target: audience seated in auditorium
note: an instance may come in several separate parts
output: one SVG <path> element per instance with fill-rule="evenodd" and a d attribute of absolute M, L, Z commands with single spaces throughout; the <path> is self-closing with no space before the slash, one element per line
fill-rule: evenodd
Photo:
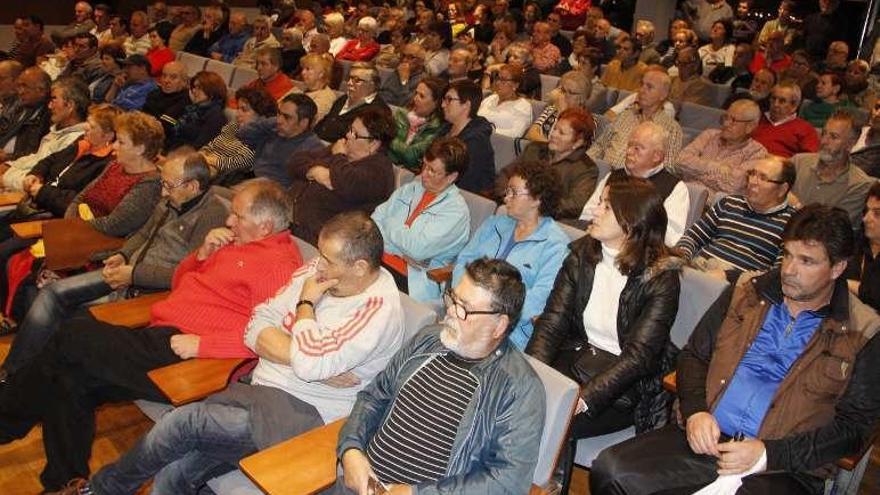
<path fill-rule="evenodd" d="M 772 154 L 787 158 L 799 153 L 812 153 L 817 151 L 819 147 L 819 137 L 815 129 L 805 120 L 797 116 L 797 110 L 802 100 L 800 87 L 791 82 L 779 82 L 771 91 L 769 110 L 763 114 L 757 127 L 752 134 L 752 138 L 760 143 Z"/>
<path fill-rule="evenodd" d="M 813 69 L 813 64 L 811 59 L 806 51 L 799 49 L 791 53 L 792 64 L 786 69 L 778 73 L 779 81 L 791 81 L 798 85 L 801 89 L 803 100 L 817 100 L 816 87 L 818 83 L 818 75 Z"/>
<path fill-rule="evenodd" d="M 336 92 L 329 87 L 333 71 L 333 58 L 328 54 L 307 53 L 300 60 L 301 70 L 300 74 L 304 88 L 296 86 L 291 90 L 295 92 L 303 91 L 317 104 L 316 122 L 320 122 L 332 107 L 337 97 Z M 325 35 L 318 33 L 314 39 L 318 39 Z"/>
<path fill-rule="evenodd" d="M 868 192 L 863 217 L 863 236 L 856 239 L 856 253 L 848 266 L 847 275 L 850 291 L 858 295 L 859 299 L 876 310 L 880 311 L 880 264 L 878 264 L 878 254 L 880 254 L 880 183 L 875 183 Z"/>
<path fill-rule="evenodd" d="M 222 10 L 219 7 L 211 6 L 203 8 L 200 28 L 185 45 L 183 51 L 204 57 L 211 57 L 210 49 L 214 44 L 219 42 L 227 33 L 227 27 L 224 22 L 224 18 Z"/>
<path fill-rule="evenodd" d="M 228 31 L 208 48 L 210 58 L 228 63 L 232 63 L 243 49 L 246 42 L 250 37 L 250 33 L 248 29 L 247 18 L 243 12 L 234 12 L 230 14 L 228 25 Z"/>
<path fill-rule="evenodd" d="M 379 95 L 389 105 L 400 107 L 408 105 L 412 99 L 418 85 L 424 76 L 424 65 L 425 51 L 420 45 L 413 43 L 408 43 L 401 48 L 399 62 L 393 70 L 395 71 L 380 84 Z"/>
<path fill-rule="evenodd" d="M 90 85 L 105 75 L 106 70 L 101 61 L 97 46 L 97 38 L 88 33 L 82 33 L 74 37 L 73 41 L 75 49 L 74 56 L 69 60 L 67 65 L 60 75 L 61 77 L 68 76 L 75 76 L 81 78 L 86 84 Z"/>
<path fill-rule="evenodd" d="M 428 74 L 435 76 L 440 76 L 447 70 L 449 55 L 447 36 L 448 32 L 448 26 L 438 22 L 429 25 L 420 43 L 425 50 L 425 69 Z"/>
<path fill-rule="evenodd" d="M 665 241 L 668 246 L 674 246 L 685 231 L 687 218 L 690 207 L 690 198 L 686 184 L 670 173 L 664 166 L 664 156 L 668 156 L 669 136 L 668 131 L 655 122 L 647 121 L 636 125 L 629 136 L 625 152 L 624 170 L 628 175 L 646 179 L 654 185 L 663 202 L 667 217 Z M 610 177 L 609 174 L 600 180 L 580 216 L 580 220 L 592 221 L 602 198 L 602 192 Z"/>
<path fill-rule="evenodd" d="M 443 138 L 434 140 L 424 154 L 423 165 L 417 178 L 395 190 L 387 201 L 376 207 L 372 216 L 382 233 L 384 244 L 383 264 L 393 274 L 399 288 L 417 300 L 426 302 L 439 300 L 441 286 L 428 278 L 428 270 L 445 266 L 452 262 L 468 241 L 470 220 L 468 207 L 455 183 L 468 167 L 467 147 L 458 138 Z"/>
<path fill-rule="evenodd" d="M 729 18 L 716 20 L 712 23 L 710 32 L 708 38 L 710 42 L 699 47 L 698 53 L 702 63 L 703 70 L 702 74 L 709 74 L 719 67 L 729 67 L 733 65 L 735 52 L 735 45 L 730 42 L 732 31 L 732 25 Z"/>
<path fill-rule="evenodd" d="M 148 32 L 151 44 L 151 48 L 147 51 L 145 55 L 150 64 L 150 75 L 154 78 L 158 79 L 162 73 L 162 69 L 166 63 L 175 61 L 176 57 L 174 52 L 167 46 L 167 40 L 163 38 L 155 28 L 151 28 Z"/>
<path fill-rule="evenodd" d="M 495 133 L 513 138 L 521 138 L 532 122 L 532 108 L 528 100 L 517 93 L 517 89 L 522 77 L 522 70 L 519 65 L 511 64 L 504 64 L 492 77 L 492 93 L 483 99 L 477 114 L 488 120 L 494 127 Z"/>
<path fill-rule="evenodd" d="M 15 94 L 17 99 L 11 109 L 4 108 L 3 117 L 0 121 L 0 145 L 2 149 L 0 153 L 0 161 L 5 162 L 37 152 L 41 144 L 42 137 L 48 133 L 52 122 L 48 104 L 50 97 L 51 80 L 45 72 L 35 66 L 22 70 L 15 81 Z M 5 167 L 0 166 L 0 171 Z"/>
<path fill-rule="evenodd" d="M 177 265 L 169 298 L 151 307 L 151 325 L 143 329 L 133 329 L 100 322 L 87 313 L 66 321 L 39 356 L 7 379 L 0 401 L 0 424 L 3 443 L 24 436 L 36 423 L 43 422 L 43 439 L 48 462 L 40 477 L 46 490 L 58 490 L 73 478 L 89 476 L 88 462 L 94 430 L 94 409 L 102 403 L 139 398 L 161 401 L 168 400 L 146 375 L 148 371 L 194 357 L 207 358 L 252 357 L 254 352 L 244 344 L 244 333 L 255 306 L 278 292 L 302 263 L 299 252 L 287 229 L 289 210 L 284 190 L 268 181 L 257 181 L 240 190 L 233 199 L 227 227 L 210 230 L 201 246 Z"/>
<path fill-rule="evenodd" d="M 701 61 L 696 50 L 692 47 L 685 47 L 676 51 L 675 64 L 678 74 L 671 78 L 670 94 L 668 98 L 676 107 L 680 107 L 682 103 L 687 102 L 707 106 L 713 106 L 710 87 L 708 81 L 702 77 Z"/>
<path fill-rule="evenodd" d="M 99 42 L 99 48 L 103 48 L 107 46 L 114 46 L 118 48 L 123 49 L 125 43 L 129 36 L 129 21 L 125 16 L 118 14 L 111 14 L 109 21 L 109 27 L 107 31 L 102 32 L 98 38 Z"/>
<path fill-rule="evenodd" d="M 289 160 L 287 165 L 292 184 L 290 189 L 293 205 L 292 233 L 312 244 L 317 243 L 319 231 L 325 223 L 336 214 L 356 209 L 371 213 L 378 205 L 387 200 L 394 188 L 394 178 L 393 165 L 387 155 L 387 148 L 395 132 L 393 120 L 389 112 L 383 108 L 367 107 L 356 113 L 345 136 L 331 146 L 314 150 L 296 152 Z"/>
<path fill-rule="evenodd" d="M 348 75 L 348 79 L 345 83 L 345 94 L 336 99 L 328 113 L 315 127 L 315 132 L 322 140 L 332 143 L 344 137 L 349 130 L 352 122 L 360 113 L 367 109 L 377 109 L 385 112 L 390 115 L 390 110 L 384 100 L 377 93 L 380 82 L 378 72 L 372 65 L 365 63 L 354 63 L 351 68 Z"/>
<path fill-rule="evenodd" d="M 731 93 L 733 94 L 741 90 L 748 90 L 752 83 L 753 76 L 748 68 L 751 63 L 753 55 L 753 50 L 752 46 L 746 43 L 740 43 L 736 45 L 733 53 L 731 65 L 727 66 L 716 66 L 714 70 L 708 71 L 704 71 L 710 81 L 716 84 L 726 84 L 730 85 Z"/>
<path fill-rule="evenodd" d="M 21 33 L 14 51 L 14 58 L 26 68 L 36 65 L 38 58 L 45 56 L 55 51 L 55 46 L 51 40 L 44 33 L 44 22 L 38 17 L 33 15 L 20 18 L 21 22 L 21 27 L 16 31 Z"/>
<path fill-rule="evenodd" d="M 753 74 L 760 69 L 765 68 L 769 69 L 778 74 L 789 68 L 792 64 L 792 57 L 784 51 L 783 45 L 785 36 L 783 32 L 779 31 L 775 31 L 769 35 L 765 50 L 760 50 L 756 52 L 750 66 L 750 70 Z"/>
<path fill-rule="evenodd" d="M 763 26 L 758 36 L 754 41 L 757 46 L 766 47 L 773 32 L 780 32 L 783 34 L 782 40 L 785 48 L 791 47 L 799 33 L 797 27 L 797 21 L 793 16 L 792 11 L 795 3 L 794 0 L 782 0 L 779 5 L 776 18 L 766 22 Z"/>
<path fill-rule="evenodd" d="M 564 74 L 560 79 L 559 86 L 551 91 L 548 96 L 549 103 L 544 110 L 531 125 L 524 137 L 530 141 L 538 143 L 546 143 L 557 121 L 559 115 L 565 110 L 573 108 L 584 110 L 590 109 L 588 103 L 591 99 L 593 88 L 592 82 L 584 72 L 574 70 Z M 588 140 L 592 142 L 592 134 Z"/>
<path fill-rule="evenodd" d="M 544 387 L 530 365 L 510 344 L 507 336 L 519 316 L 525 290 L 519 272 L 506 261 L 481 259 L 469 264 L 459 284 L 445 293 L 446 316 L 441 324 L 428 326 L 406 343 L 384 370 L 361 392 L 339 437 L 337 453 L 342 462 L 343 478 L 337 481 L 337 493 L 342 493 L 342 484 L 358 493 L 366 493 L 371 477 L 395 490 L 434 490 L 443 488 L 460 493 L 527 493 L 534 473 L 545 411 Z M 468 435 L 468 442 L 455 441 L 462 435 Z"/>
<path fill-rule="evenodd" d="M 282 61 L 280 48 L 274 47 L 264 47 L 257 50 L 254 56 L 255 62 L 255 67 L 258 77 L 252 81 L 245 85 L 245 87 L 257 89 L 264 89 L 277 100 L 279 100 L 294 88 L 294 84 L 288 75 L 281 71 Z"/>
<path fill-rule="evenodd" d="M 562 57 L 560 49 L 551 42 L 551 30 L 550 25 L 546 22 L 540 21 L 535 23 L 532 30 L 531 47 L 533 65 L 540 73 L 552 73 L 560 62 Z"/>
<path fill-rule="evenodd" d="M 144 55 L 148 52 L 152 45 L 148 31 L 149 27 L 147 15 L 142 11 L 136 11 L 131 14 L 129 24 L 129 35 L 124 41 L 122 46 L 125 51 L 127 56 L 138 55 Z"/>
<path fill-rule="evenodd" d="M 195 35 L 195 34 L 203 29 L 201 21 L 202 11 L 198 6 L 192 5 L 180 5 L 177 10 L 180 20 L 172 31 L 169 37 L 169 48 L 176 52 L 183 51 L 189 42 Z"/>
<path fill-rule="evenodd" d="M 349 40 L 345 35 L 345 19 L 339 12 L 332 12 L 324 16 L 324 26 L 329 43 L 328 52 L 334 57 Z"/>
<path fill-rule="evenodd" d="M 112 14 L 112 9 L 107 3 L 98 3 L 94 5 L 93 10 L 92 18 L 95 24 L 95 26 L 87 32 L 93 35 L 100 40 L 101 33 L 106 32 L 109 28 L 110 15 Z"/>
<path fill-rule="evenodd" d="M 834 462 L 842 456 L 859 453 L 868 444 L 880 413 L 880 392 L 876 387 L 880 339 L 876 335 L 880 322 L 876 313 L 848 292 L 843 274 L 853 249 L 852 230 L 844 211 L 812 204 L 794 215 L 783 232 L 784 254 L 780 269 L 742 280 L 725 291 L 702 319 L 679 357 L 676 377 L 682 424 L 648 432 L 604 450 L 592 464 L 590 483 L 591 493 L 635 493 L 676 489 L 690 494 L 715 481 L 710 489 L 724 490 L 741 484 L 739 492 L 786 493 L 823 493 L 826 478 L 837 472 Z"/>
<path fill-rule="evenodd" d="M 189 92 L 190 83 L 186 67 L 183 63 L 176 61 L 166 63 L 162 70 L 162 75 L 158 79 L 158 87 L 147 94 L 146 99 L 141 111 L 156 118 L 162 123 L 166 137 L 174 135 L 176 123 L 185 109 L 191 102 Z"/>
<path fill-rule="evenodd" d="M 92 18 L 93 8 L 88 2 L 83 1 L 75 2 L 74 9 L 74 19 L 62 28 L 52 32 L 51 36 L 54 42 L 59 45 L 81 33 L 89 33 L 96 25 Z"/>
<path fill-rule="evenodd" d="M 796 179 L 796 170 L 791 161 L 772 156 L 754 161 L 748 171 L 748 185 L 743 194 L 731 194 L 719 200 L 692 226 L 685 233 L 676 246 L 693 265 L 723 280 L 728 272 L 767 271 L 781 259 L 781 238 L 783 229 L 796 210 L 786 199 Z"/>
<path fill-rule="evenodd" d="M 477 113 L 483 99 L 480 87 L 471 81 L 452 82 L 442 100 L 442 107 L 445 120 L 451 125 L 446 136 L 456 137 L 463 141 L 468 148 L 469 165 L 457 182 L 459 188 L 476 193 L 491 192 L 495 182 L 494 150 L 491 145 L 492 124 Z"/>
<path fill-rule="evenodd" d="M 99 53 L 103 69 L 103 75 L 98 79 L 91 83 L 89 87 L 90 88 L 92 101 L 96 103 L 108 103 L 106 96 L 117 76 L 123 72 L 122 63 L 125 59 L 125 52 L 120 46 L 108 45 L 99 49 Z"/>
<path fill-rule="evenodd" d="M 849 47 L 845 41 L 833 41 L 828 46 L 825 58 L 821 64 L 821 69 L 825 71 L 831 71 L 841 73 L 846 72 L 848 64 L 849 52 Z"/>
<path fill-rule="evenodd" d="M 663 108 L 669 94 L 671 81 L 668 75 L 663 70 L 650 70 L 645 73 L 634 104 L 628 107 L 617 116 L 612 124 L 606 127 L 597 137 L 588 151 L 588 155 L 594 160 L 603 160 L 615 168 L 621 168 L 624 164 L 627 146 L 633 129 L 641 122 L 654 122 L 667 132 L 668 141 L 665 145 L 666 154 L 662 162 L 670 166 L 674 164 L 682 145 L 683 134 L 680 125 Z"/>
<path fill-rule="evenodd" d="M 750 82 L 748 87 L 742 87 L 732 90 L 731 94 L 725 101 L 721 108 L 728 109 L 733 102 L 742 99 L 748 99 L 757 103 L 763 112 L 769 111 L 770 105 L 770 95 L 773 88 L 776 84 L 777 78 L 774 72 L 769 69 L 761 69 L 752 76 L 750 74 Z"/>
<path fill-rule="evenodd" d="M 693 28 L 700 39 L 711 39 L 715 26 L 718 21 L 731 19 L 733 16 L 733 11 L 730 5 L 726 1 L 712 0 L 688 0 L 683 4 L 685 16 L 691 21 Z"/>
<path fill-rule="evenodd" d="M 880 177 L 880 101 L 874 103 L 874 105 L 867 123 L 861 130 L 859 138 L 851 150 L 850 161 L 869 175 L 873 177 Z"/>
<path fill-rule="evenodd" d="M 655 26 L 653 22 L 643 19 L 636 21 L 633 37 L 640 48 L 639 55 L 639 61 L 647 65 L 659 64 L 660 60 L 660 54 L 657 50 L 657 43 L 655 40 Z"/>
<path fill-rule="evenodd" d="M 634 40 L 630 38 L 625 38 L 617 42 L 616 47 L 617 48 L 615 58 L 608 63 L 601 78 L 601 83 L 607 87 L 630 91 L 637 91 L 640 86 L 642 77 L 648 66 L 639 59 L 640 52 L 638 46 Z"/>
<path fill-rule="evenodd" d="M 122 62 L 123 72 L 116 77 L 107 92 L 105 98 L 110 102 L 124 110 L 140 110 L 145 103 L 148 94 L 158 87 L 155 81 L 150 75 L 152 71 L 150 62 L 145 56 L 136 54 L 128 57 Z"/>
<path fill-rule="evenodd" d="M 859 229 L 867 192 L 877 179 L 869 176 L 861 169 L 850 162 L 850 150 L 858 138 L 860 130 L 850 114 L 845 111 L 838 111 L 829 118 L 822 132 L 821 145 L 817 152 L 797 154 L 791 158 L 797 169 L 797 180 L 792 190 L 800 204 L 818 203 L 841 208 L 848 213 L 853 229 Z"/>
<path fill-rule="evenodd" d="M 169 16 L 169 9 L 167 5 L 164 1 L 157 1 L 151 3 L 146 9 L 148 14 L 150 25 L 158 27 L 163 34 L 169 37 L 175 26 L 175 20 L 172 20 Z M 178 16 L 176 7 L 175 9 L 175 17 Z"/>
<path fill-rule="evenodd" d="M 179 146 L 188 145 L 197 148 L 205 145 L 217 136 L 227 121 L 224 111 L 227 98 L 227 90 L 224 80 L 216 73 L 208 71 L 201 71 L 192 77 L 189 91 L 191 103 L 185 107 L 184 111 L 176 121 L 173 127 L 173 133 L 166 136 L 166 150 L 171 150 Z"/>
<path fill-rule="evenodd" d="M 372 17 L 367 16 L 360 19 L 357 24 L 357 36 L 345 43 L 335 56 L 336 60 L 341 60 L 367 62 L 371 61 L 379 52 L 379 43 L 375 40 L 376 32 L 378 26 L 376 20 Z"/>
<path fill-rule="evenodd" d="M 856 106 L 869 111 L 873 109 L 874 102 L 878 99 L 875 89 L 868 83 L 869 65 L 865 60 L 857 59 L 850 62 L 847 67 L 844 77 L 845 85 L 845 92 L 849 100 Z"/>
<path fill-rule="evenodd" d="M 281 46 L 281 71 L 291 77 L 293 77 L 299 73 L 300 69 L 300 61 L 306 52 L 303 46 L 302 32 L 295 28 L 286 28 L 282 33 L 279 41 Z"/>
<path fill-rule="evenodd" d="M 422 158 L 428 148 L 435 139 L 447 133 L 449 126 L 443 118 L 442 99 L 447 90 L 446 82 L 439 78 L 428 76 L 421 79 L 415 89 L 414 95 L 406 108 L 395 109 L 393 116 L 396 130 L 395 136 L 390 145 L 388 151 L 389 158 L 396 164 L 418 174 L 422 167 Z M 457 177 L 464 174 L 464 170 Z"/>
<path fill-rule="evenodd" d="M 850 100 L 842 97 L 843 84 L 843 79 L 838 73 L 832 72 L 825 72 L 819 76 L 815 89 L 816 97 L 810 104 L 802 107 L 799 115 L 814 127 L 820 129 L 824 126 L 828 118 L 839 109 L 853 106 Z"/>
<path fill-rule="evenodd" d="M 741 99 L 733 102 L 721 119 L 720 128 L 707 129 L 702 132 L 681 151 L 674 167 L 670 167 L 670 171 L 684 180 L 699 182 L 710 190 L 710 193 L 745 194 L 747 183 L 746 174 L 751 166 L 750 162 L 767 156 L 767 150 L 759 143 L 750 137 L 761 117 L 761 111 L 756 103 L 747 99 Z"/>
<path fill-rule="evenodd" d="M 17 88 L 17 80 L 24 68 L 20 63 L 14 60 L 4 60 L 0 62 L 0 130 L 4 127 L 6 123 L 12 119 L 17 106 L 18 97 Z"/>
<path fill-rule="evenodd" d="M 256 52 L 261 48 L 279 48 L 280 44 L 271 31 L 271 18 L 261 15 L 254 19 L 252 24 L 251 37 L 246 40 L 238 54 L 232 61 L 233 65 L 254 69 L 256 62 Z"/>

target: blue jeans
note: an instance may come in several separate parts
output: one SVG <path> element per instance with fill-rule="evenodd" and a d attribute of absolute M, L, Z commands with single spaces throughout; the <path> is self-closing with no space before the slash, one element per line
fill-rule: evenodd
<path fill-rule="evenodd" d="M 103 281 L 101 269 L 65 278 L 54 282 L 41 289 L 24 319 L 19 325 L 17 332 L 9 353 L 1 367 L 11 374 L 39 354 L 51 336 L 56 333 L 62 321 L 69 316 L 81 305 L 111 293 L 113 289 Z"/>
<path fill-rule="evenodd" d="M 90 484 L 95 494 L 118 494 L 135 493 L 144 482 L 154 476 L 152 493 L 162 495 L 197 494 L 209 479 L 235 469 L 240 459 L 258 450 L 253 431 L 253 423 L 260 420 L 252 413 L 255 408 L 242 404 L 213 402 L 210 398 L 203 402 L 183 406 L 168 413 L 128 452 L 116 463 L 105 467 L 92 477 Z M 292 398 L 285 420 L 289 424 L 277 427 L 289 434 L 302 433 L 324 423 L 313 406 Z M 278 389 L 233 384 L 231 388 L 247 387 L 249 392 L 265 392 L 267 396 L 280 393 Z"/>

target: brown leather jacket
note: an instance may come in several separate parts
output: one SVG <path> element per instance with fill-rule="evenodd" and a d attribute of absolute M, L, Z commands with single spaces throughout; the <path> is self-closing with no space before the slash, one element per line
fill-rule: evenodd
<path fill-rule="evenodd" d="M 867 441 L 880 415 L 880 392 L 878 388 L 880 339 L 871 339 L 880 329 L 880 316 L 848 292 L 845 281 L 841 279 L 835 286 L 829 312 L 777 390 L 760 428 L 758 437 L 765 441 L 769 468 L 790 471 L 812 471 L 815 475 L 826 476 L 832 472 L 828 464 L 840 457 L 858 452 Z M 734 288 L 727 290 L 706 314 L 679 358 L 678 387 L 683 417 L 702 411 L 713 410 L 726 389 L 740 361 L 759 332 L 770 306 L 783 301 L 778 270 L 757 277 L 741 279 Z"/>

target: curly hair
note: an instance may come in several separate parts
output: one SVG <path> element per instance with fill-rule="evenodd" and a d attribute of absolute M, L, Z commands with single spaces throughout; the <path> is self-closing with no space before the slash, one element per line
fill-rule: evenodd
<path fill-rule="evenodd" d="M 523 161 L 516 161 L 504 168 L 502 175 L 503 179 L 501 183 L 506 185 L 511 178 L 519 177 L 525 181 L 529 196 L 540 201 L 539 211 L 542 216 L 554 216 L 558 209 L 561 200 L 562 192 L 559 176 L 556 170 L 540 162 L 531 160 Z"/>
<path fill-rule="evenodd" d="M 115 127 L 117 134 L 124 133 L 128 136 L 134 146 L 144 145 L 144 158 L 151 160 L 155 159 L 158 154 L 163 148 L 165 136 L 163 128 L 160 122 L 155 118 L 147 114 L 140 111 L 133 111 L 119 114 L 114 121 Z"/>
<path fill-rule="evenodd" d="M 104 132 L 114 132 L 114 121 L 122 112 L 121 108 L 105 103 L 90 106 L 88 112 L 88 117 L 92 119 Z"/>

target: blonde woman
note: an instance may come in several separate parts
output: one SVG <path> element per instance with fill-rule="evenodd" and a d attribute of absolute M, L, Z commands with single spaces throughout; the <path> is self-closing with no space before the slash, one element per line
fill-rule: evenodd
<path fill-rule="evenodd" d="M 329 54 L 320 54 L 310 53 L 303 56 L 300 61 L 302 84 L 295 88 L 290 92 L 303 93 L 310 97 L 317 105 L 317 114 L 314 121 L 318 122 L 328 113 L 337 97 L 336 93 L 328 86 L 331 78 L 334 60 Z"/>

